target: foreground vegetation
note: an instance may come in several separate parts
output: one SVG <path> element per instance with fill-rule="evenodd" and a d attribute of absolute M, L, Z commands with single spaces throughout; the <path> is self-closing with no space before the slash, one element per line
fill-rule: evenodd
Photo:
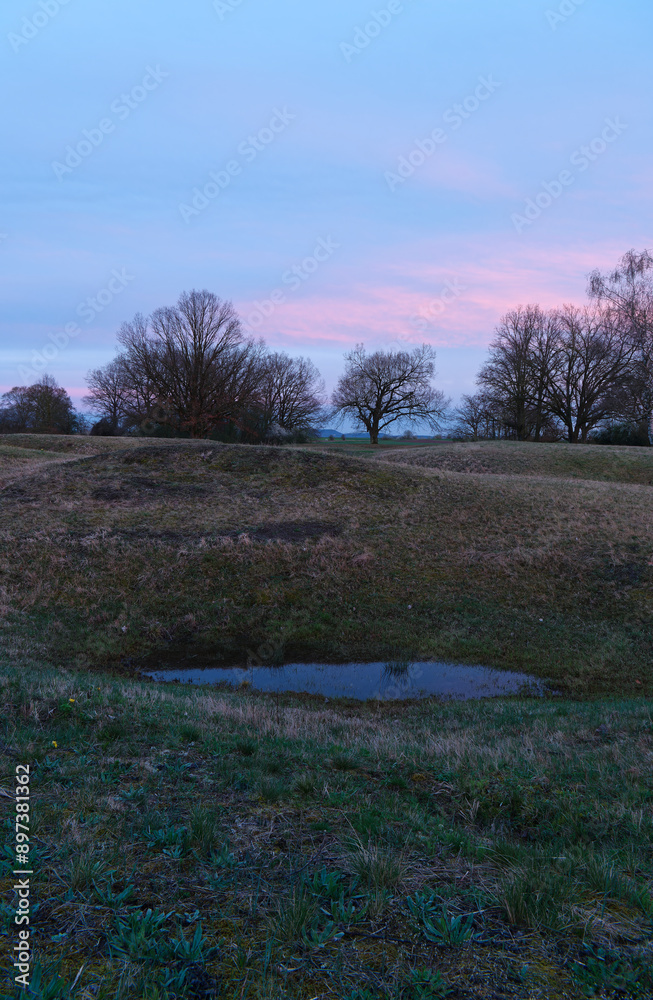
<path fill-rule="evenodd" d="M 653 989 L 653 812 L 653 727 L 649 702 L 620 700 L 577 704 L 559 701 L 503 700 L 466 703 L 326 705 L 318 699 L 262 696 L 145 684 L 23 662 L 2 671 L 2 786 L 11 790 L 15 763 L 30 762 L 34 812 L 33 861 L 37 891 L 37 997 L 104 1000 L 171 997 L 278 998 L 357 1000 L 440 998 L 514 998 L 649 997 Z M 13 946 L 11 800 L 3 796 L 6 837 L 1 935 L 6 955 Z M 7 978 L 6 997 L 15 995 Z"/>
<path fill-rule="evenodd" d="M 349 441 L 292 449 L 228 446 L 209 443 L 15 435 L 0 442 L 0 655 L 0 802 L 5 830 L 0 941 L 7 956 L 13 947 L 13 774 L 20 762 L 31 766 L 36 956 L 31 995 L 38 1000 L 217 998 L 313 1000 L 648 997 L 653 993 L 653 725 L 650 696 L 653 692 L 651 459 L 648 450 L 497 443 L 367 448 Z M 549 679 L 567 698 L 487 700 L 473 703 L 326 702 L 316 697 L 160 686 L 138 679 L 143 665 L 166 662 L 239 662 L 261 660 L 431 657 L 515 668 Z M 0 988 L 15 998 L 9 976 Z"/>

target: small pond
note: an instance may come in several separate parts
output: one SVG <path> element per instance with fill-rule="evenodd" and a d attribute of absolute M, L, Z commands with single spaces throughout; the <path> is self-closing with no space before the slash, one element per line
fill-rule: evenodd
<path fill-rule="evenodd" d="M 524 674 L 481 667 L 432 662 L 391 663 L 376 662 L 340 664 L 293 663 L 282 666 L 227 667 L 170 669 L 144 672 L 159 683 L 174 681 L 197 684 L 224 684 L 239 686 L 245 683 L 254 689 L 266 692 L 291 692 L 316 694 L 332 698 L 377 699 L 390 700 L 435 696 L 460 699 L 474 699 L 492 696 L 520 694 L 543 696 L 546 692 L 546 684 Z"/>

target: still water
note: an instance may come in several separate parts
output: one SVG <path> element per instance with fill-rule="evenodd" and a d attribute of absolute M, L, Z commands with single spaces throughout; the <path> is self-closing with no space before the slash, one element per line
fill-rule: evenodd
<path fill-rule="evenodd" d="M 481 667 L 432 662 L 392 663 L 375 662 L 341 664 L 295 663 L 277 667 L 257 666 L 247 668 L 233 667 L 172 669 L 144 672 L 153 679 L 162 682 L 176 681 L 197 684 L 226 684 L 236 686 L 246 683 L 254 689 L 267 692 L 302 692 L 336 698 L 373 699 L 389 700 L 438 696 L 447 698 L 468 699 L 523 693 L 532 696 L 545 694 L 545 684 L 527 675 Z"/>

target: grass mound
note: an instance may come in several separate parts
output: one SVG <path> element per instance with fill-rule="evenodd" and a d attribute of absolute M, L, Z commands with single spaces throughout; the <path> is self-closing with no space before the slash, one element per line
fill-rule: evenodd
<path fill-rule="evenodd" d="M 4 651 L 23 650 L 53 661 L 118 666 L 129 670 L 160 649 L 180 657 L 212 655 L 216 662 L 242 662 L 261 648 L 274 651 L 273 661 L 303 657 L 322 660 L 419 658 L 453 660 L 518 669 L 551 679 L 569 693 L 645 693 L 653 691 L 653 512 L 650 489 L 634 484 L 445 472 L 311 450 L 169 442 L 134 445 L 40 464 L 11 475 L 0 494 L 0 568 Z"/>
<path fill-rule="evenodd" d="M 505 441 L 478 441 L 480 442 L 446 443 L 424 447 L 396 448 L 382 452 L 376 456 L 384 460 L 430 469 L 479 474 L 546 477 L 653 485 L 653 448 L 583 445 L 509 442 Z"/>
<path fill-rule="evenodd" d="M 627 478 L 618 449 L 593 449 L 594 476 L 580 450 L 584 474 L 554 473 L 533 473 L 541 445 L 489 449 L 483 468 L 422 465 L 420 457 L 474 455 L 474 448 L 386 450 L 378 461 L 350 450 L 255 448 L 193 442 L 55 439 L 5 442 L 0 450 L 0 752 L 7 841 L 13 843 L 13 778 L 16 764 L 29 764 L 33 809 L 30 858 L 38 886 L 37 947 L 31 995 L 74 1000 L 164 1000 L 220 997 L 361 1000 L 626 997 L 643 1000 L 653 995 L 651 782 L 653 665 L 653 504 L 636 455 Z M 510 667 L 551 679 L 571 696 L 611 695 L 610 700 L 488 700 L 476 703 L 324 704 L 318 699 L 156 686 L 126 677 L 161 651 L 180 660 L 210 656 L 217 662 L 387 658 L 396 666 L 419 657 Z M 8 845 L 0 863 L 4 880 L 0 934 L 14 947 L 13 851 Z M 492 457 L 522 462 L 521 470 L 487 469 Z M 9 977 L 5 997 L 16 1000 Z"/>
<path fill-rule="evenodd" d="M 0 445 L 3 450 L 8 449 L 19 451 L 50 453 L 54 455 L 73 455 L 96 454 L 97 452 L 132 446 L 138 443 L 138 439 L 131 439 L 107 437 L 93 437 L 82 435 L 69 435 L 20 433 L 0 435 Z"/>

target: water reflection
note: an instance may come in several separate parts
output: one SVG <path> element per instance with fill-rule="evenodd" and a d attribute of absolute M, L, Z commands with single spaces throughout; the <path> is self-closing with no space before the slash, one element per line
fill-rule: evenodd
<path fill-rule="evenodd" d="M 175 681 L 198 684 L 225 684 L 235 686 L 246 684 L 257 690 L 269 692 L 302 692 L 332 697 L 342 697 L 358 699 L 402 700 L 433 695 L 448 698 L 466 699 L 515 694 L 543 696 L 546 692 L 545 684 L 527 675 L 483 667 L 431 662 L 392 661 L 388 662 L 335 664 L 297 663 L 276 667 L 265 666 L 239 667 L 180 668 L 148 671 L 146 675 L 157 681 Z"/>
<path fill-rule="evenodd" d="M 403 677 L 409 673 L 411 666 L 410 662 L 406 661 L 392 661 L 384 664 L 384 677 L 392 678 Z"/>

